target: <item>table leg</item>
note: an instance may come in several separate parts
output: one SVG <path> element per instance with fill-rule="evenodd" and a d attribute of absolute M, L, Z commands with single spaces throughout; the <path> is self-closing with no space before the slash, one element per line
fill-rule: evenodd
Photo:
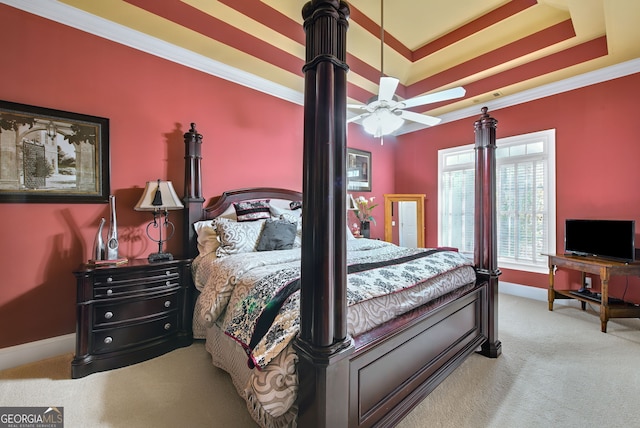
<path fill-rule="evenodd" d="M 608 287 L 609 279 L 609 270 L 606 268 L 602 268 L 600 273 L 601 281 L 601 302 L 600 309 L 601 331 L 605 334 L 607 331 L 607 325 L 609 317 Z"/>
<path fill-rule="evenodd" d="M 550 265 L 549 270 L 549 279 L 548 300 L 548 309 L 549 311 L 553 311 L 553 305 L 555 297 L 554 284 L 554 279 L 555 265 Z"/>
<path fill-rule="evenodd" d="M 581 272 L 581 289 L 584 287 L 585 283 L 586 274 L 583 270 L 583 272 Z M 581 302 L 581 308 L 584 312 L 586 309 L 586 302 L 582 301 Z"/>

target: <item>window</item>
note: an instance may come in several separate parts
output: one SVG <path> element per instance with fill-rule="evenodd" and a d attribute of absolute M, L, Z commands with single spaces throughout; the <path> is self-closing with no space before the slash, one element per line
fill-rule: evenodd
<path fill-rule="evenodd" d="M 497 219 L 498 261 L 499 267 L 543 273 L 548 273 L 547 260 L 542 253 L 555 253 L 556 244 L 555 193 L 555 129 L 496 140 Z M 438 209 L 439 233 L 438 239 L 439 245 L 457 247 L 462 252 L 473 254 L 474 244 L 475 153 L 473 144 L 439 151 L 439 205 Z"/>

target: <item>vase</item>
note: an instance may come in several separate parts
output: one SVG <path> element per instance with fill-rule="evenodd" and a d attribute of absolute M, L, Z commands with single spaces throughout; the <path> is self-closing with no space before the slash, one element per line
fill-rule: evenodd
<path fill-rule="evenodd" d="M 366 238 L 370 238 L 370 222 L 368 221 L 361 221 L 360 224 L 360 233 L 362 237 Z"/>
<path fill-rule="evenodd" d="M 105 223 L 105 218 L 101 218 L 101 220 L 94 240 L 93 251 L 93 260 L 105 260 L 105 246 L 102 235 L 103 227 Z"/>
<path fill-rule="evenodd" d="M 115 202 L 115 196 L 111 195 L 109 196 L 110 212 L 110 221 L 109 230 L 107 235 L 106 250 L 106 260 L 116 260 L 119 256 L 118 252 L 119 246 L 117 224 Z"/>

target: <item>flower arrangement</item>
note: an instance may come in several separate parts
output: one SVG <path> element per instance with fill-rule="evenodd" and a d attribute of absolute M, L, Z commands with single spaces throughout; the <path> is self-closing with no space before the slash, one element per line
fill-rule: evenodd
<path fill-rule="evenodd" d="M 360 222 L 370 221 L 376 224 L 375 219 L 372 214 L 372 210 L 379 204 L 374 203 L 375 196 L 368 199 L 362 196 L 358 196 L 360 197 L 354 198 L 355 206 L 354 213 L 357 218 Z"/>

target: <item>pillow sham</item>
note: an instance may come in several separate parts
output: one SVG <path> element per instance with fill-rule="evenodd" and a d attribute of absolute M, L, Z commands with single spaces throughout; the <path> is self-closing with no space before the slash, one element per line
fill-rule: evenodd
<path fill-rule="evenodd" d="M 237 221 L 240 222 L 249 221 L 253 221 L 261 219 L 267 219 L 271 217 L 269 200 L 257 200 L 255 201 L 246 201 L 235 203 L 233 204 L 236 212 Z"/>
<path fill-rule="evenodd" d="M 274 219 L 270 219 L 265 221 L 263 228 L 256 246 L 256 251 L 261 251 L 284 250 L 293 248 L 293 246 L 296 236 L 297 224 L 286 220 Z"/>
<path fill-rule="evenodd" d="M 216 250 L 219 245 L 217 238 L 217 234 L 210 219 L 205 221 L 200 221 L 193 224 L 193 226 L 197 236 L 197 244 L 198 254 L 204 255 L 208 254 Z"/>
<path fill-rule="evenodd" d="M 216 251 L 220 244 L 216 227 L 219 222 L 231 221 L 227 218 L 219 217 L 213 220 L 207 220 L 195 222 L 193 226 L 197 236 L 197 247 L 199 255 L 205 255 Z"/>
<path fill-rule="evenodd" d="M 280 207 L 270 204 L 270 208 L 272 217 L 280 217 L 285 214 L 289 218 L 293 219 L 292 222 L 298 221 L 301 216 L 301 210 L 291 210 L 286 208 Z"/>
<path fill-rule="evenodd" d="M 230 255 L 255 251 L 256 246 L 262 230 L 265 220 L 238 222 L 230 220 L 218 223 L 216 228 L 220 245 L 216 250 L 217 257 L 222 257 Z"/>

